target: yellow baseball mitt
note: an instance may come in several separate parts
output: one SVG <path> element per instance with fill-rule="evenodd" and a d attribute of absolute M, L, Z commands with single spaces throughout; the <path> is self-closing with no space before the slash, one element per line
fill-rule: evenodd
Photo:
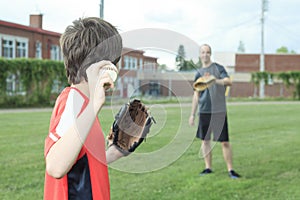
<path fill-rule="evenodd" d="M 197 91 L 203 91 L 208 88 L 215 83 L 216 79 L 215 76 L 211 75 L 207 76 L 203 76 L 197 79 L 193 84 L 193 88 Z"/>

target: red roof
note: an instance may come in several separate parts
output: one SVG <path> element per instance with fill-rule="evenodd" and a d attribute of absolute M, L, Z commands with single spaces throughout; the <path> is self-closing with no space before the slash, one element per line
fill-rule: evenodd
<path fill-rule="evenodd" d="M 142 50 L 135 49 L 126 47 L 123 47 L 123 52 L 121 53 L 125 54 L 131 52 L 136 52 L 142 54 L 145 52 Z"/>
<path fill-rule="evenodd" d="M 158 60 L 156 59 L 158 58 L 150 56 L 146 56 L 144 55 L 145 51 L 137 49 L 130 48 L 126 47 L 123 47 L 122 54 L 123 55 L 127 54 L 131 52 L 134 52 L 142 54 L 144 58 L 154 59 Z"/>
<path fill-rule="evenodd" d="M 54 32 L 46 30 L 39 28 L 28 26 L 23 25 L 9 22 L 0 20 L 0 26 L 4 26 L 18 29 L 25 30 L 38 33 L 42 34 L 55 36 L 60 37 L 61 35 L 61 33 Z"/>

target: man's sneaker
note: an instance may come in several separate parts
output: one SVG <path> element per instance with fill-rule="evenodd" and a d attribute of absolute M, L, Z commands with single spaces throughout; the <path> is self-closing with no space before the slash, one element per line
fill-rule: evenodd
<path fill-rule="evenodd" d="M 240 175 L 233 170 L 230 170 L 229 173 L 229 177 L 233 179 L 236 179 L 242 177 Z"/>
<path fill-rule="evenodd" d="M 212 170 L 208 168 L 204 169 L 200 174 L 200 176 L 202 176 L 212 173 Z"/>

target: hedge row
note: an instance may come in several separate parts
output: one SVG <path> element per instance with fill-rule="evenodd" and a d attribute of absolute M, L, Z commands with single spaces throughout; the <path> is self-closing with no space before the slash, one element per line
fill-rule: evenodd
<path fill-rule="evenodd" d="M 52 106 L 59 92 L 68 85 L 63 62 L 50 60 L 30 59 L 18 58 L 20 59 L 8 59 L 0 58 L 0 107 L 29 107 L 48 106 Z M 300 100 L 300 71 L 293 71 L 289 72 L 272 73 L 268 72 L 258 72 L 252 73 L 252 77 L 251 81 L 257 86 L 262 79 L 267 83 L 270 78 L 276 78 L 283 81 L 283 82 L 288 88 L 291 84 L 295 86 L 294 97 L 295 98 Z M 14 75 L 19 84 L 16 90 L 10 91 L 8 89 L 7 80 L 13 75 Z M 56 90 L 53 90 L 55 85 Z"/>
<path fill-rule="evenodd" d="M 59 61 L 48 60 L 32 59 L 26 59 L 22 58 L 18 59 L 8 59 L 0 58 L 0 107 L 26 107 L 47 106 L 51 106 L 57 95 L 58 91 L 53 91 L 54 83 L 57 88 L 62 88 L 68 85 L 63 62 Z M 7 83 L 7 80 L 13 76 L 11 75 L 15 76 L 16 80 L 17 86 L 16 90 L 9 90 Z"/>
<path fill-rule="evenodd" d="M 251 74 L 251 82 L 252 82 L 257 86 L 259 85 L 260 81 L 264 81 L 267 84 L 270 79 L 277 79 L 282 81 L 286 87 L 293 85 L 295 86 L 295 92 L 294 90 L 293 95 L 294 99 L 296 99 L 300 100 L 300 71 L 289 71 L 285 72 L 280 72 L 276 73 L 266 72 L 255 72 Z"/>

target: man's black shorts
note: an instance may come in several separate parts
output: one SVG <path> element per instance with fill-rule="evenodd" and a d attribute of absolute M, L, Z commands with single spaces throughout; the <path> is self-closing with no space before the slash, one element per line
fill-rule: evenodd
<path fill-rule="evenodd" d="M 211 133 L 213 132 L 214 135 L 213 140 L 214 141 L 224 142 L 229 141 L 228 126 L 227 117 L 227 113 L 204 113 L 199 115 L 199 123 L 197 132 L 196 137 L 201 139 L 202 140 L 211 140 Z"/>

